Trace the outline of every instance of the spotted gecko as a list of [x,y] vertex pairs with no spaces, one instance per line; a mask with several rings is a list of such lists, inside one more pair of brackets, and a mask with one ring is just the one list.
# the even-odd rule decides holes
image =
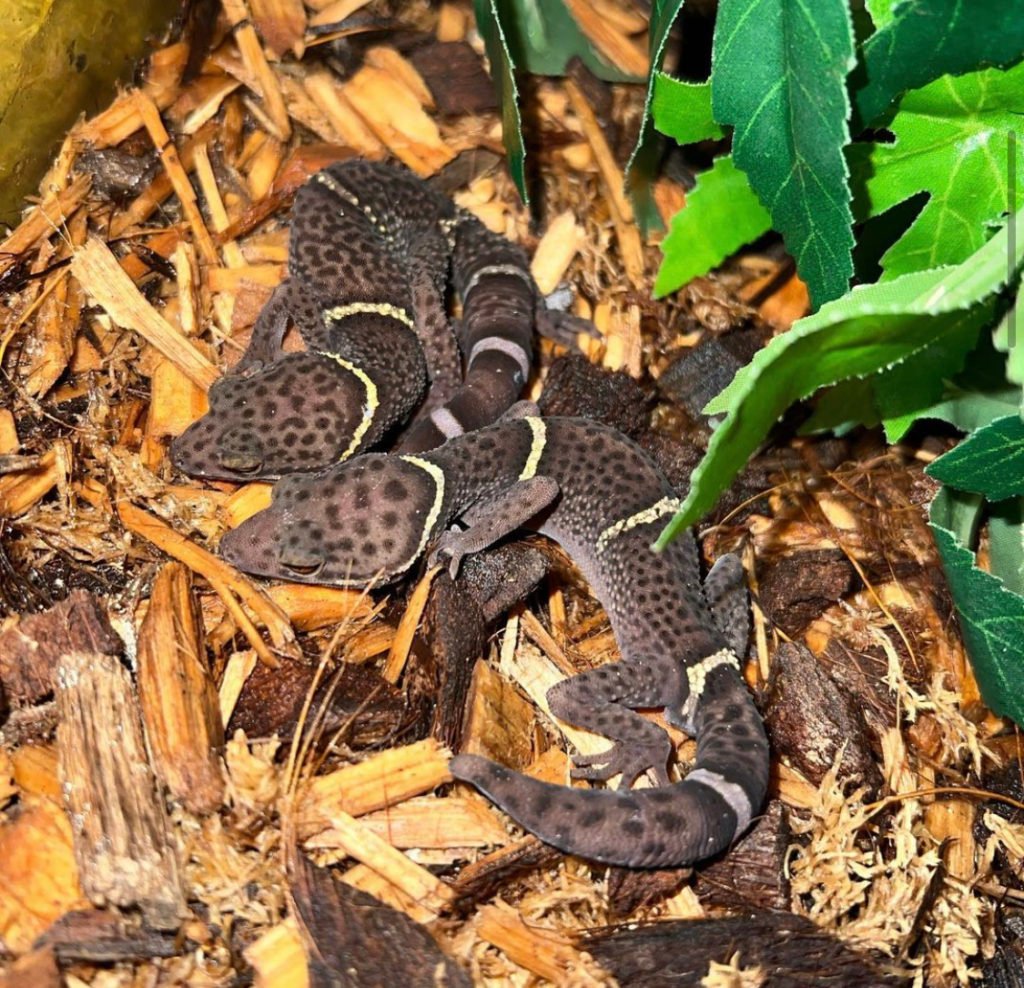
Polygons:
[[[533,324],[539,298],[522,249],[494,233],[403,168],[352,159],[320,171],[298,191],[294,205],[289,250],[289,277],[277,288],[257,319],[250,344],[237,369],[210,388],[210,411],[172,443],[173,463],[193,476],[240,481],[311,470],[339,462],[376,445],[403,424],[421,403],[429,377],[430,398],[400,442],[402,450],[419,451],[494,420],[517,399],[530,372]],[[458,340],[446,315],[444,294],[450,261],[454,284],[464,303]],[[285,355],[281,346],[290,321],[298,330],[307,349]]]
[[[220,548],[226,560],[256,575],[344,586],[380,585],[400,577],[425,553],[456,571],[464,555],[482,550],[527,523],[568,550],[606,609],[623,658],[558,683],[546,695],[553,716],[608,737],[613,745],[605,753],[575,757],[575,777],[605,781],[621,773],[619,790],[577,789],[540,782],[477,755],[460,754],[451,761],[451,774],[481,790],[526,829],[561,849],[589,859],[630,867],[682,866],[724,850],[747,827],[764,799],[768,777],[768,747],[761,720],[738,671],[749,625],[741,568],[735,556],[722,557],[700,585],[695,540],[688,533],[657,554],[651,543],[679,503],[663,475],[638,446],[614,430],[586,419],[541,418],[522,402],[498,422],[424,453],[370,454],[307,477],[289,476],[275,486],[271,505],[225,535]],[[668,722],[697,737],[696,765],[682,781],[670,785],[667,770],[671,747],[666,731],[634,712],[636,708],[663,707]],[[653,788],[629,788],[648,770],[659,784]]]

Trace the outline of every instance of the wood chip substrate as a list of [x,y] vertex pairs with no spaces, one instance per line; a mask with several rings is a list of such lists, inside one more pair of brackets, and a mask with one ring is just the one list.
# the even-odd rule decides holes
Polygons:
[[[700,530],[705,561],[740,552],[752,591],[753,627],[744,673],[767,723],[774,761],[770,797],[750,831],[727,854],[692,869],[646,872],[597,866],[548,848],[447,773],[452,751],[479,752],[546,780],[568,785],[569,753],[600,751],[607,742],[550,718],[544,694],[559,679],[618,657],[606,618],[568,557],[536,536],[501,547],[498,560],[534,589],[512,601],[490,558],[468,561],[457,579],[421,568],[402,584],[364,592],[250,580],[216,555],[220,535],[268,503],[270,486],[196,482],[172,470],[168,442],[207,410],[208,387],[240,358],[260,309],[285,274],[291,198],[316,170],[349,156],[400,162],[529,252],[541,291],[561,293],[597,329],[568,348],[543,340],[528,393],[547,413],[592,415],[632,435],[682,491],[710,436],[701,408],[762,343],[807,312],[807,293],[777,243],[767,240],[665,300],[651,300],[660,234],[640,235],[622,175],[641,120],[643,87],[606,84],[572,63],[566,77],[523,80],[531,206],[522,205],[504,167],[500,114],[469,1],[223,0],[198,4],[113,104],[74,127],[0,255],[0,986],[259,985],[932,985],[1024,983],[1024,740],[982,705],[924,517],[934,487],[922,468],[952,442],[947,436],[889,449],[877,432],[797,439],[799,419],[785,421]],[[599,55],[633,74],[647,71],[646,5],[630,0],[572,0],[565,5]],[[685,203],[688,180],[708,162],[674,157],[653,190],[666,222]],[[670,727],[682,776],[694,756],[693,742]]]

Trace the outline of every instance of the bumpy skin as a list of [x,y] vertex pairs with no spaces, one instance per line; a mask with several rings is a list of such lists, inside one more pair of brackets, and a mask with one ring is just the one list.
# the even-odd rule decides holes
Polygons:
[[[172,444],[172,458],[178,467],[195,476],[231,480],[268,478],[325,467],[370,448],[412,413],[430,380],[429,399],[418,421],[404,438],[402,449],[428,449],[461,432],[492,421],[516,399],[529,372],[535,293],[524,252],[477,222],[402,168],[349,160],[318,173],[298,192],[293,210],[288,279],[277,288],[258,318],[250,345],[235,371],[210,389],[211,411]],[[461,352],[446,313],[444,296],[450,257],[456,287],[463,296],[467,372],[463,380]],[[299,328],[307,352],[285,356],[280,346],[290,321]]]
[[[652,789],[624,791],[578,790],[539,782],[477,756],[460,755],[451,762],[452,773],[482,790],[524,827],[558,848],[595,860],[632,867],[666,867],[687,864],[722,850],[746,827],[764,799],[768,775],[768,748],[761,721],[740,677],[735,649],[746,633],[736,605],[740,572],[735,563],[721,566],[714,581],[719,610],[712,609],[700,586],[694,540],[688,535],[657,555],[649,546],[678,504],[662,474],[637,446],[616,431],[584,419],[544,419],[529,416],[504,420],[421,455],[368,456],[308,478],[290,478],[275,487],[272,505],[223,538],[222,554],[242,569],[264,576],[348,586],[387,582],[405,571],[430,543],[456,567],[460,556],[508,533],[527,519],[563,546],[581,568],[608,612],[623,658],[554,686],[547,696],[555,716],[610,737],[613,747],[598,757],[576,758],[578,776],[603,780],[621,772],[624,788],[650,768],[663,785]],[[633,709],[662,706],[669,721],[692,733],[699,743],[695,767],[683,782],[667,785],[668,736]],[[469,524],[464,532],[448,528],[457,519]],[[724,629],[716,622],[719,615],[733,623]]]
[[[256,322],[251,343],[236,372],[216,383],[210,393],[211,411],[174,442],[171,453],[175,464],[192,475],[239,481],[319,468],[362,451],[407,417],[425,392],[428,368],[441,389],[453,390],[461,378],[460,356],[443,307],[455,207],[402,168],[360,161],[346,161],[319,172],[296,194],[289,250],[289,277],[276,291]],[[284,356],[280,346],[290,320],[296,324],[307,349],[303,354]]]

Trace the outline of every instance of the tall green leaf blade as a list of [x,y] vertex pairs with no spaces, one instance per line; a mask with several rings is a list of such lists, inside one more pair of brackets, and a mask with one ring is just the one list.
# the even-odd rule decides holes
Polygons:
[[683,6],[684,0],[654,0],[651,6],[649,38],[650,66],[640,133],[626,167],[625,183],[633,202],[635,217],[642,232],[661,229],[663,225],[652,194],[652,186],[660,158],[661,140],[655,131],[651,117],[651,106],[656,78],[663,62],[665,46],[670,30]]
[[[925,346],[961,332],[965,323],[973,320],[972,305],[996,292],[1007,280],[1008,238],[1006,228],[958,267],[912,273],[893,281],[860,287],[795,324],[791,330],[771,341],[704,410],[710,415],[725,413],[725,419],[712,435],[706,454],[693,473],[690,490],[679,512],[662,533],[657,543],[660,548],[708,511],[787,407],[820,388],[846,378],[865,376],[890,366]],[[1016,242],[1013,260],[1019,266],[1024,245]]]
[[715,120],[734,126],[733,157],[772,216],[774,228],[781,233],[816,306],[844,294],[852,274],[852,221],[843,148],[849,141],[846,77],[854,63],[853,34],[846,0],[818,0],[811,6],[804,0],[720,0],[714,39],[712,85]]
[[863,45],[861,66],[856,75],[865,79],[863,85],[855,86],[853,97],[856,116],[863,125],[869,125],[904,92],[921,87],[945,74],[957,75],[983,66],[1005,66],[1024,56],[1024,0],[1003,0],[980,7],[965,0],[907,0],[897,4],[887,20]]
[[974,556],[963,540],[955,535],[954,502],[950,491],[943,488],[931,504],[930,523],[956,607],[964,639],[982,695],[987,705],[998,715],[1011,717],[1019,726],[1024,724],[1024,598],[1008,590],[997,577],[978,568]]
[[497,0],[504,34],[514,63],[517,67],[532,74],[554,76],[563,75],[570,58],[578,57],[591,72],[603,79],[615,82],[638,82],[638,78],[624,72],[604,59],[580,28],[569,10],[561,0]]
[[658,72],[655,76],[651,111],[655,128],[661,133],[672,138],[681,145],[722,137],[724,133],[713,118],[711,102],[711,83],[689,83]]
[[478,31],[483,38],[498,96],[502,122],[502,138],[506,150],[507,164],[512,178],[524,203],[530,203],[525,177],[525,163],[526,153],[518,102],[518,91],[515,79],[515,66],[508,45],[497,0],[473,0]]
[[712,168],[700,176],[694,189],[688,195],[686,205],[673,217],[670,230],[662,243],[663,261],[655,281],[654,296],[661,297],[714,268],[741,246],[755,239],[771,227],[771,219],[751,188],[745,175],[733,165],[730,155],[717,158]]
[[948,486],[981,494],[991,501],[998,501],[1011,497],[1024,495],[1024,424],[1019,415],[1014,414],[994,421],[970,435],[948,452],[931,463],[926,472]]
[[[990,69],[958,77],[946,76],[921,89],[905,94],[887,127],[895,136],[895,142],[856,146],[850,158],[856,175],[864,176],[863,198],[859,196],[855,207],[859,217],[878,215],[918,193],[926,191],[930,197],[909,229],[884,255],[881,262],[886,279],[914,271],[962,261],[987,240],[1009,206],[1014,211],[1024,204],[1024,183],[1019,183],[1012,204],[1008,160],[1009,133],[1020,126],[1024,105],[1024,62],[1009,70]],[[1024,174],[1024,147],[1015,141],[1017,174]]]

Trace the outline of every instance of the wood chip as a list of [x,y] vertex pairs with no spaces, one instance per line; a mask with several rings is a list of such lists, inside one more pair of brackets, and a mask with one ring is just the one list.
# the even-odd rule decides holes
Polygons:
[[388,682],[397,683],[405,666],[415,633],[418,627],[430,593],[431,584],[440,567],[434,566],[425,573],[410,596],[384,666],[383,676]]
[[50,924],[69,911],[87,906],[88,902],[82,890],[72,847],[71,828],[63,807],[48,800],[42,800],[5,819],[0,827],[0,887],[5,891],[0,897],[0,938],[6,950],[16,954],[27,951]]
[[454,902],[454,894],[451,888],[424,868],[411,861],[408,857],[349,814],[336,810],[326,820],[327,828],[306,844],[310,848],[328,848],[342,850],[349,856],[364,864],[402,892],[416,905],[409,915],[418,922],[429,922],[437,919]]
[[84,246],[75,252],[71,265],[72,273],[86,291],[111,317],[119,325],[137,332],[200,387],[206,391],[219,376],[217,368],[182,334],[173,327],[149,304],[103,241],[96,237],[90,237]]
[[284,613],[262,592],[230,565],[180,535],[162,521],[126,501],[118,503],[118,513],[123,524],[131,531],[141,536],[207,579],[261,660],[272,666],[277,666],[278,660],[262,639],[255,625],[242,607],[242,601],[266,628],[275,647],[290,655],[297,652],[293,631]]
[[268,63],[243,0],[222,0],[223,10],[234,29],[235,39],[244,62],[256,80],[256,86],[252,87],[258,96],[262,98],[275,138],[286,142],[291,136],[291,123],[281,90],[276,76]]
[[478,798],[450,796],[443,799],[432,797],[416,798],[361,817],[361,822],[392,846],[405,849],[418,848],[431,848],[440,849],[478,847],[505,843],[509,838],[496,813]]
[[595,966],[565,936],[533,924],[528,925],[516,911],[504,903],[482,907],[478,912],[475,921],[476,930],[480,937],[506,953],[511,959],[534,974],[555,984],[567,984],[571,978],[573,985],[598,985],[604,983],[587,970]]
[[52,489],[65,483],[70,472],[69,447],[66,441],[59,441],[46,453],[34,460],[30,460],[23,469],[16,470],[0,477],[0,518],[11,518],[21,516],[40,501]]
[[242,954],[254,970],[256,988],[274,988],[278,986],[292,988],[309,988],[308,970],[304,946],[294,919],[289,919],[269,929],[245,948]]
[[447,769],[450,753],[430,738],[413,744],[384,751],[359,763],[313,779],[309,784],[299,804],[298,822],[300,831],[307,834],[330,824],[331,819],[340,812],[357,816],[399,803],[406,799],[423,794],[452,779]]
[[169,835],[169,823],[150,768],[130,676],[115,658],[104,654],[77,651],[65,655],[57,674],[58,740],[62,786],[74,826],[74,847],[83,886],[93,901],[140,908],[148,923],[159,929],[176,929],[186,912],[176,845]]
[[31,209],[19,225],[0,244],[0,275],[5,272],[18,261],[21,256],[35,248],[41,241],[53,235],[82,204],[91,187],[91,178],[87,175],[78,175],[67,187],[48,197],[39,205]]
[[141,92],[136,90],[135,102],[151,140],[158,151],[165,170],[181,205],[184,214],[194,237],[201,257],[207,264],[215,265],[219,262],[215,245],[198,208],[195,194],[176,148],[161,119],[158,109],[151,99]]
[[137,650],[137,676],[142,713],[156,771],[173,796],[194,813],[201,815],[215,811],[221,804],[224,788],[219,756],[224,744],[224,733],[219,711],[217,694],[205,662],[204,630],[192,592],[189,570],[177,562],[164,565],[154,583],[147,612],[140,629]]
[[552,220],[537,246],[531,264],[531,272],[542,295],[548,295],[557,288],[573,260],[586,243],[585,232],[572,211],[565,211]]
[[583,32],[593,43],[609,63],[622,71],[644,79],[648,74],[649,58],[646,51],[625,35],[624,31],[637,22],[632,19],[624,21],[614,17],[615,6],[607,3],[598,6],[590,0],[565,0],[566,6]]
[[624,268],[633,288],[645,288],[645,277],[643,249],[638,229],[635,224],[632,207],[624,191],[624,177],[614,158],[604,132],[581,90],[575,83],[568,79],[563,82],[574,112],[579,119],[596,158],[606,198],[610,209]]
[[420,177],[429,177],[454,158],[456,154],[442,139],[436,123],[424,111],[415,93],[399,79],[380,69],[365,65],[344,86],[344,92],[349,101],[376,136],[395,156]]

